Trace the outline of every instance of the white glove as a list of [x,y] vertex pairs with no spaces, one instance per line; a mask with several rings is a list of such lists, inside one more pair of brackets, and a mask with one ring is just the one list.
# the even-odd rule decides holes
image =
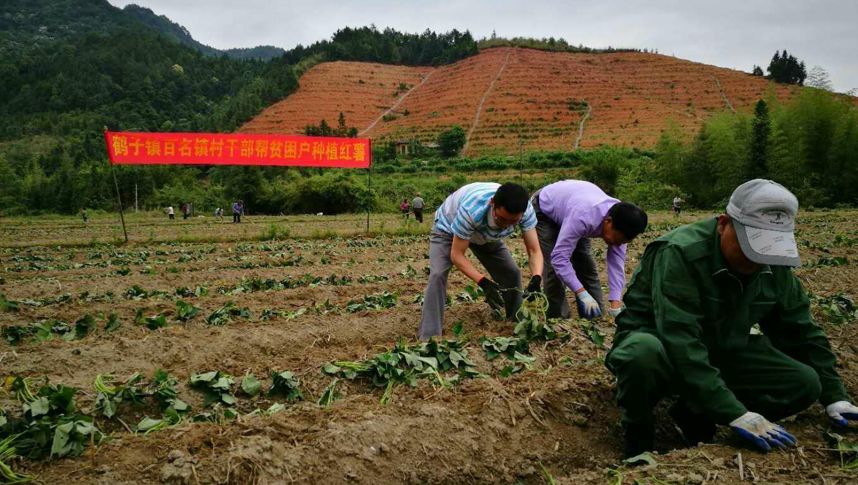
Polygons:
[[796,445],[796,439],[782,427],[771,422],[761,415],[753,412],[747,412],[730,423],[731,428],[742,437],[750,441],[763,451],[770,451],[772,447],[784,448]]
[[858,408],[849,402],[847,401],[839,401],[826,406],[826,412],[827,414],[834,424],[843,427],[847,426],[849,420],[858,420]]
[[609,307],[607,310],[608,315],[612,317],[612,318],[616,318],[623,310],[625,306],[621,304],[618,308],[613,308]]
[[601,310],[597,301],[585,290],[576,295],[579,314],[587,319],[592,319],[601,316]]

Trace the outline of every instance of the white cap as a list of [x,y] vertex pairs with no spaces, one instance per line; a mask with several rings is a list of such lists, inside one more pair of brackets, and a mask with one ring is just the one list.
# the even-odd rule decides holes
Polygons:
[[739,186],[731,196],[726,211],[733,221],[741,249],[748,259],[759,264],[787,266],[800,266],[800,260],[794,234],[796,215],[798,211],[798,202],[796,197],[783,186],[770,180],[754,179]]

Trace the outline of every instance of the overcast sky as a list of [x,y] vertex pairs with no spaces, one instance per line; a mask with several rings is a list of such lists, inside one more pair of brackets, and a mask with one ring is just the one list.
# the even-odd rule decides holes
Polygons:
[[453,29],[468,30],[477,38],[490,36],[494,29],[498,36],[561,37],[571,43],[594,47],[628,47],[656,49],[661,53],[708,64],[748,71],[756,64],[766,68],[775,50],[785,49],[806,63],[808,71],[817,64],[827,70],[836,90],[841,92],[858,87],[858,0],[707,0],[625,0],[468,0],[456,1],[378,0],[142,0],[132,1],[108,0],[119,8],[133,2],[145,6],[186,27],[197,41],[218,48],[249,47],[268,44],[289,49],[300,43],[306,45],[329,37],[339,28],[375,24],[379,29],[389,27],[408,32],[422,32],[427,28],[440,32]]

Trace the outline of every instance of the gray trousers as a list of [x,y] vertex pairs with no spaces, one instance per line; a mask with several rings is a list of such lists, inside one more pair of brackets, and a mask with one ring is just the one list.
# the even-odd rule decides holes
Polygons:
[[[540,211],[538,203],[539,190],[533,196],[532,203],[536,212],[537,222],[536,229],[544,261],[543,278],[543,291],[548,299],[549,305],[546,317],[551,318],[571,318],[571,311],[566,296],[566,287],[555,271],[551,263],[551,255],[556,244],[561,227]],[[580,239],[572,254],[571,262],[577,276],[586,290],[599,304],[604,314],[603,295],[599,278],[598,268],[591,252],[590,239]]]
[[[418,336],[422,341],[442,334],[448,277],[452,264],[451,257],[452,235],[433,230],[430,235],[430,271],[428,284],[424,294],[422,315]],[[503,289],[515,289],[520,291],[503,291],[507,318],[512,319],[522,303],[521,280],[521,273],[505,244],[500,240],[481,245],[471,244],[469,248],[486,269],[492,279]]]

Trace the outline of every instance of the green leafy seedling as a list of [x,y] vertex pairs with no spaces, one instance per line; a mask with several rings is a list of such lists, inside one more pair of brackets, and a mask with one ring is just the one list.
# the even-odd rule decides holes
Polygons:
[[200,313],[201,309],[193,305],[180,300],[176,302],[176,311],[178,320],[184,322],[188,321],[192,319]]
[[260,393],[261,389],[261,382],[252,374],[248,374],[244,376],[241,382],[241,388],[243,392],[247,395],[251,397],[255,397]]
[[110,313],[105,323],[105,327],[104,328],[105,332],[112,332],[116,330],[121,327],[121,322],[118,317],[116,313]]
[[217,403],[222,403],[230,406],[234,405],[236,401],[235,397],[231,394],[231,388],[234,383],[234,378],[227,374],[222,373],[218,371],[213,371],[200,374],[193,374],[190,378],[190,383],[191,387],[201,390],[205,396],[205,406],[210,406]]
[[288,371],[278,372],[275,371],[271,373],[272,380],[272,384],[267,393],[269,396],[276,395],[285,396],[288,401],[294,401],[303,400],[304,396],[299,387],[299,381],[292,372]]
[[0,293],[0,312],[19,312],[19,306],[18,302],[7,299],[7,298],[4,294]]
[[215,311],[207,317],[206,322],[209,324],[218,326],[228,324],[235,318],[250,318],[251,315],[249,309],[237,307],[233,302],[227,302],[225,305]]
[[334,401],[340,399],[340,394],[336,390],[337,385],[339,381],[339,378],[334,378],[331,382],[326,388],[318,401],[318,404],[323,407],[330,407]]
[[148,329],[152,330],[156,330],[168,326],[168,323],[165,314],[159,314],[144,318],[145,324]]

